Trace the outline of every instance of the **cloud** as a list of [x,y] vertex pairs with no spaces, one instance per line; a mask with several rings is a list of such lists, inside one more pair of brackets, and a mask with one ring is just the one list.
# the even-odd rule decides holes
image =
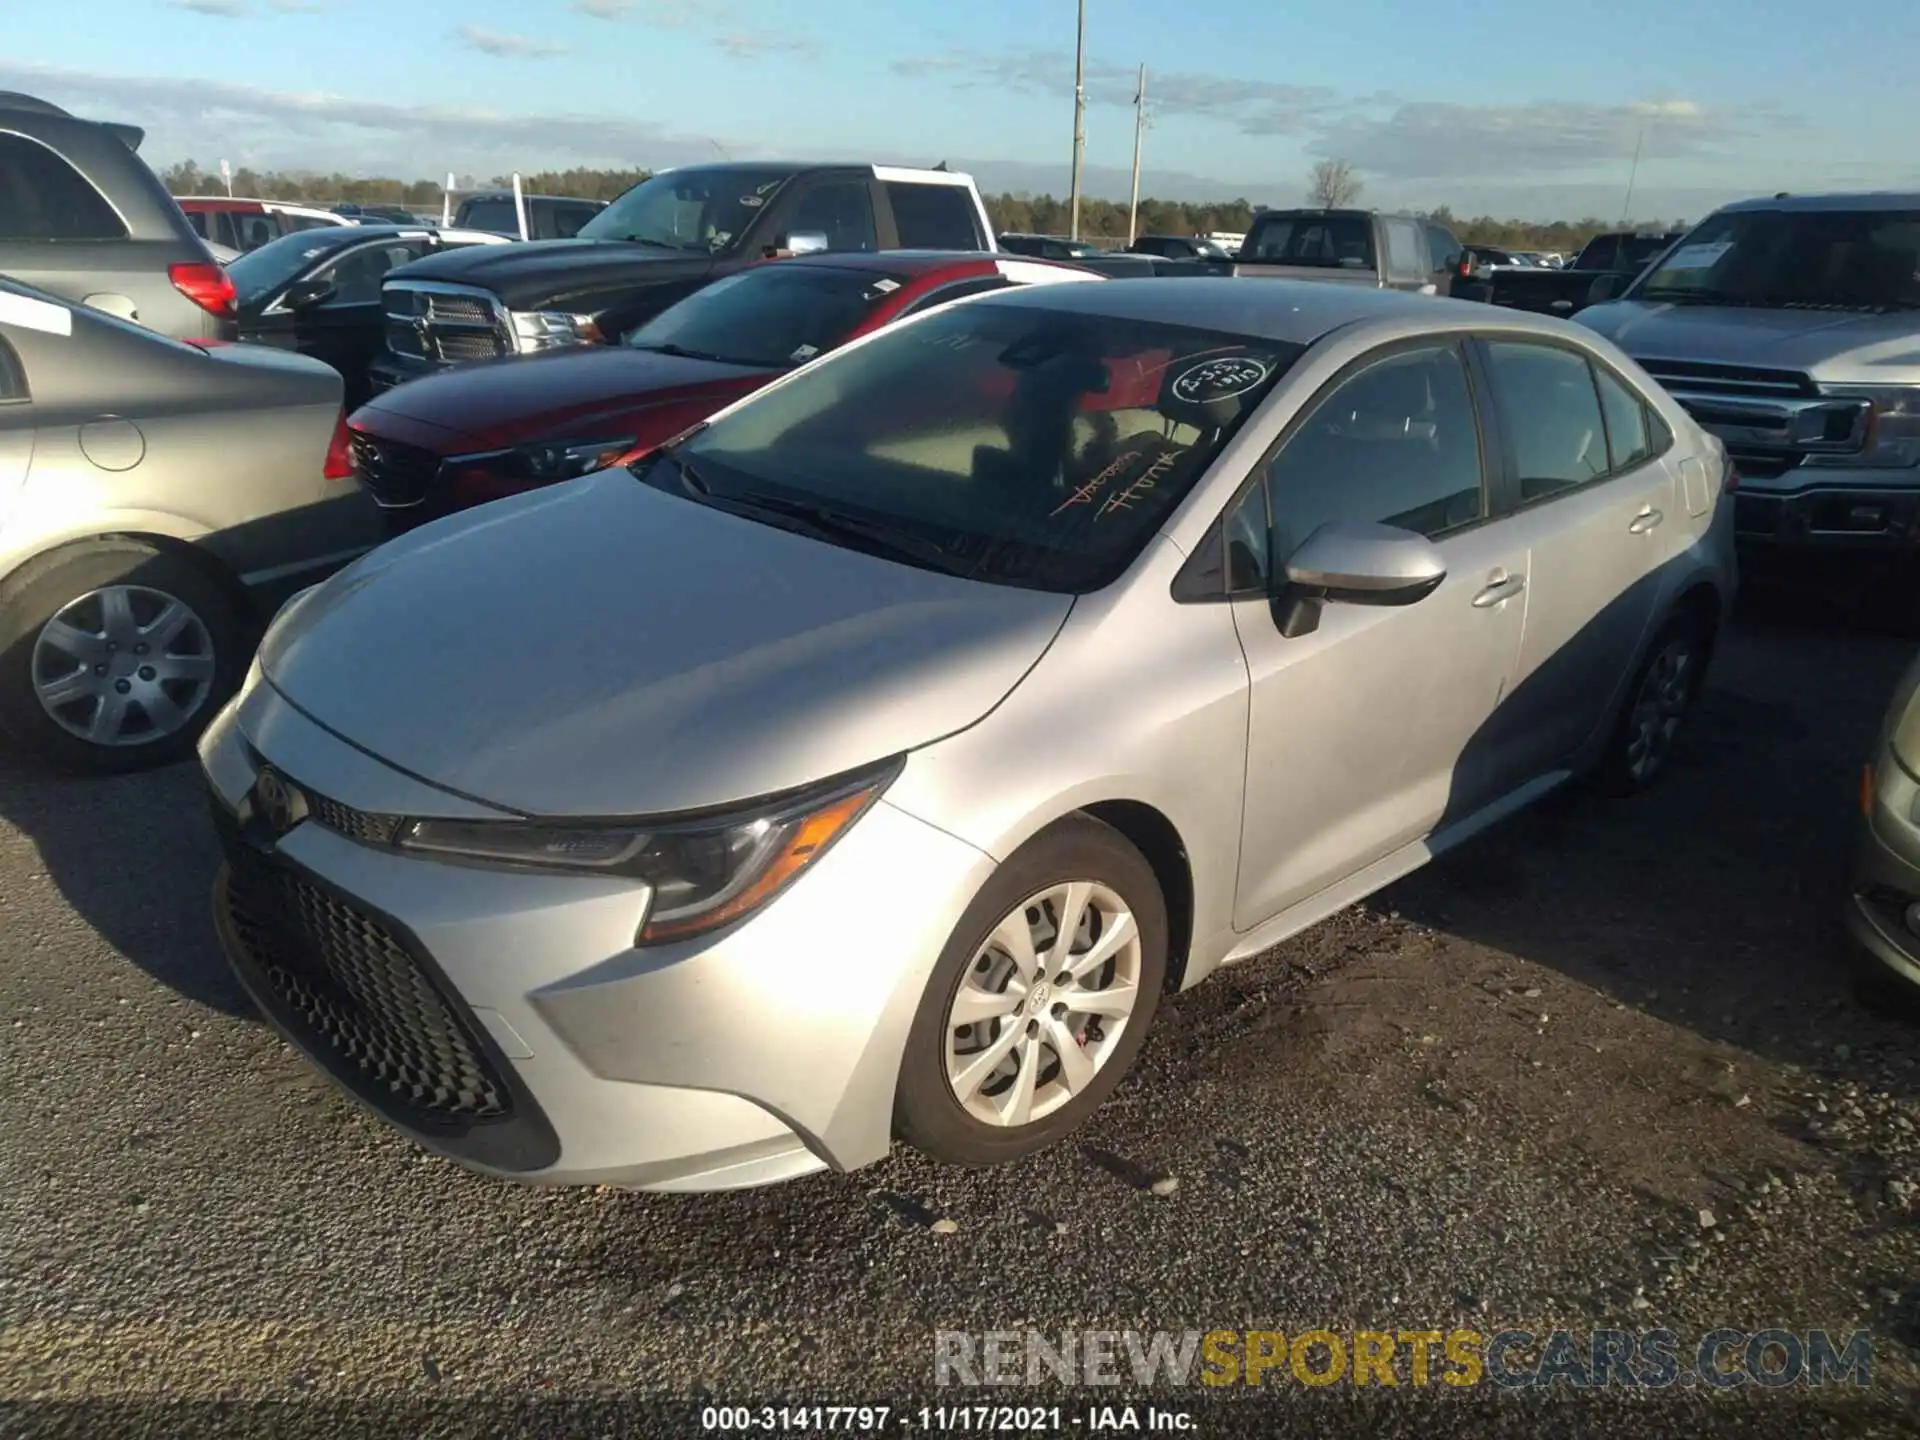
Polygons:
[[734,12],[731,5],[723,0],[573,0],[572,7],[578,13],[597,19],[613,21],[633,19],[645,24],[663,28],[680,28],[698,24],[720,24],[731,20]]
[[[1317,119],[1339,108],[1340,96],[1327,87],[1176,71],[1149,74],[1149,109],[1157,114],[1205,117],[1229,123],[1243,133],[1258,135],[1300,133],[1310,130]],[[937,55],[899,60],[891,66],[895,73],[912,77],[946,77],[959,88],[984,88],[1067,98],[1073,91],[1072,55],[1033,49],[991,53],[957,48]],[[1131,106],[1135,97],[1138,72],[1128,67],[1088,65],[1084,76],[1088,105]]]
[[731,56],[741,59],[757,59],[779,54],[806,55],[817,53],[817,45],[806,39],[763,32],[723,34],[712,39],[714,46]]
[[[279,91],[228,80],[126,75],[81,71],[0,57],[0,88],[40,95],[80,115],[137,123],[148,131],[142,154],[158,167],[178,159],[229,156],[237,166],[414,178],[439,178],[448,170],[483,175],[581,165],[614,168],[683,164],[715,158],[709,139],[627,119],[572,113],[507,113],[479,106],[408,105],[315,92]],[[741,157],[768,152],[721,137]]]
[[455,32],[457,38],[470,48],[498,57],[511,58],[550,58],[568,53],[568,47],[563,44],[515,34],[497,32],[470,25],[462,25]]
[[1480,177],[1509,180],[1529,174],[1558,179],[1603,165],[1628,162],[1638,144],[1643,161],[1683,159],[1710,155],[1728,145],[1796,122],[1768,106],[1709,108],[1683,98],[1604,104],[1545,101],[1514,105],[1475,105],[1404,102],[1381,114],[1347,114],[1321,128],[1311,147],[1315,155],[1343,157],[1368,175],[1394,180]]
[[250,12],[247,0],[171,0],[175,8],[206,16],[221,18],[242,18]]

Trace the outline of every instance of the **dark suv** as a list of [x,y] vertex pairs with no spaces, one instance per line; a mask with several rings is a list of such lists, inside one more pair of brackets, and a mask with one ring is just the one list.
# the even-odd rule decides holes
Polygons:
[[12,92],[0,92],[0,274],[179,339],[235,337],[234,287],[163,185],[136,153],[145,133],[136,127],[79,119],[47,102]]
[[510,190],[469,196],[461,200],[454,218],[454,228],[482,230],[515,238],[538,240],[569,239],[580,233],[580,228],[606,208],[606,202],[581,198],[523,194],[520,199],[526,215],[527,235],[521,236],[520,211]]

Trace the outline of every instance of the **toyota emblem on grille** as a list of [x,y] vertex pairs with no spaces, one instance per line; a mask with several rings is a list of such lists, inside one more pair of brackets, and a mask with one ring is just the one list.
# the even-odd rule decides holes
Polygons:
[[276,771],[269,767],[260,770],[253,788],[253,808],[257,816],[276,837],[292,829],[301,818],[304,807],[298,790]]

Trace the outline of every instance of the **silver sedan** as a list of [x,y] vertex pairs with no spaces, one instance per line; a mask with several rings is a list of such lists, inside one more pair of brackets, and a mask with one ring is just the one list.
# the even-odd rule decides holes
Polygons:
[[502,1178],[677,1190],[749,1185],[877,1160],[897,1136],[950,1163],[999,1162],[1066,1136],[1121,1083],[1166,996],[1317,922],[1577,775],[1624,794],[1659,776],[1699,686],[1733,589],[1724,451],[1615,347],[1566,323],[1422,297],[1313,284],[1191,286],[1152,280],[978,296],[889,328],[790,376],[629,465],[424,527],[294,601],[271,629],[252,677],[201,744],[228,856],[215,907],[231,963],[283,1034],[380,1115],[439,1153]]
[[378,512],[354,481],[343,418],[341,377],[317,360],[249,346],[180,343],[95,310],[0,279],[0,729],[9,739],[70,770],[117,772],[189,757],[203,728],[244,676],[253,638],[281,600],[369,548],[381,535]]

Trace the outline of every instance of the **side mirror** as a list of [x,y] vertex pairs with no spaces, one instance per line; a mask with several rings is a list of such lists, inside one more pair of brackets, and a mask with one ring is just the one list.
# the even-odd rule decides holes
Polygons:
[[827,252],[830,248],[830,241],[826,232],[810,231],[795,231],[788,235],[784,249],[794,256]]
[[1433,592],[1444,581],[1447,572],[1444,558],[1428,539],[1411,531],[1380,524],[1337,522],[1321,526],[1288,559],[1285,571],[1286,588],[1279,597],[1281,631],[1290,639],[1317,629],[1321,608],[1328,603],[1389,607],[1413,605]]
[[1589,287],[1586,299],[1587,304],[1592,305],[1603,303],[1612,299],[1625,287],[1626,277],[1608,274],[1596,278]]
[[336,286],[330,281],[311,279],[294,282],[284,293],[283,303],[288,310],[298,311],[314,308],[326,302],[336,294]]

